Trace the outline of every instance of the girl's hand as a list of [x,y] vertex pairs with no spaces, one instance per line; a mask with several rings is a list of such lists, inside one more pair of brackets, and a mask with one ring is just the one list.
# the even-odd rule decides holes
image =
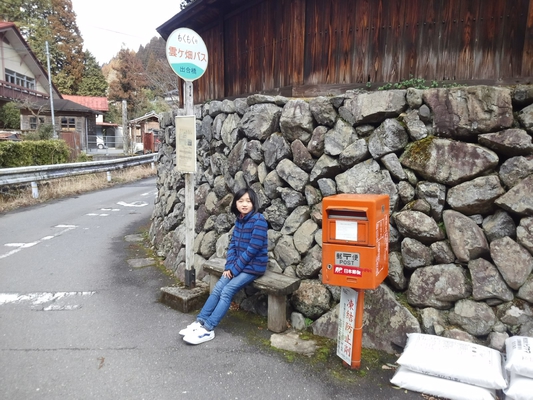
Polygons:
[[225,270],[222,275],[224,277],[229,279],[233,278],[233,274],[232,274],[231,270]]

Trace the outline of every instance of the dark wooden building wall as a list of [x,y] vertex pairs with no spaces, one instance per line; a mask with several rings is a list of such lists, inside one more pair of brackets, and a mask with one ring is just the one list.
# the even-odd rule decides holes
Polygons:
[[390,82],[399,82],[413,77],[439,81],[498,84],[527,83],[533,79],[533,0],[256,0],[229,11],[208,26],[194,26],[194,22],[185,25],[194,29],[203,37],[209,52],[209,66],[204,76],[195,83],[195,102],[241,96],[259,92],[301,96],[325,94],[371,84],[375,87]]

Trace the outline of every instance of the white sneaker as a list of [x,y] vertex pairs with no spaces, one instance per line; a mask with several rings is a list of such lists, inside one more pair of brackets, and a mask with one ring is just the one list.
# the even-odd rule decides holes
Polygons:
[[185,342],[196,345],[204,342],[209,341],[215,338],[215,332],[213,331],[208,331],[202,326],[196,330],[185,335],[183,339]]
[[188,333],[191,332],[193,332],[203,326],[197,321],[195,321],[187,326],[187,327],[179,331],[179,335],[184,336]]

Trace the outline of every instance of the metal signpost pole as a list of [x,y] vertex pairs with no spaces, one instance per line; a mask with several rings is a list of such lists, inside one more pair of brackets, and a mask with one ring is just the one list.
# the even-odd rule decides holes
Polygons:
[[[195,174],[192,172],[185,172],[185,211],[186,233],[186,260],[185,281],[186,287],[195,287],[194,251],[193,250],[194,241],[195,209],[194,207],[195,203],[194,192]],[[188,116],[193,115],[193,84],[189,81],[184,81],[184,90],[185,114]]]
[[175,120],[176,134],[176,170],[184,174],[185,186],[185,219],[186,229],[185,252],[186,256],[185,285],[190,288],[195,287],[194,253],[193,249],[195,228],[195,203],[194,190],[196,167],[196,126],[193,105],[193,81],[201,77],[207,68],[208,60],[208,53],[205,44],[200,36],[193,30],[186,28],[178,28],[167,38],[166,51],[167,60],[175,73],[184,80],[183,93],[185,112],[185,117],[176,116]]

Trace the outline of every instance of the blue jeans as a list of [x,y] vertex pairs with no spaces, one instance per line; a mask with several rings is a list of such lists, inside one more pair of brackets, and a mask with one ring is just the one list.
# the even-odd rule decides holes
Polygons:
[[232,299],[237,292],[246,286],[259,276],[242,272],[237,276],[230,279],[222,276],[216,284],[198,316],[196,320],[203,324],[204,328],[208,330],[212,330],[218,325],[229,309]]

